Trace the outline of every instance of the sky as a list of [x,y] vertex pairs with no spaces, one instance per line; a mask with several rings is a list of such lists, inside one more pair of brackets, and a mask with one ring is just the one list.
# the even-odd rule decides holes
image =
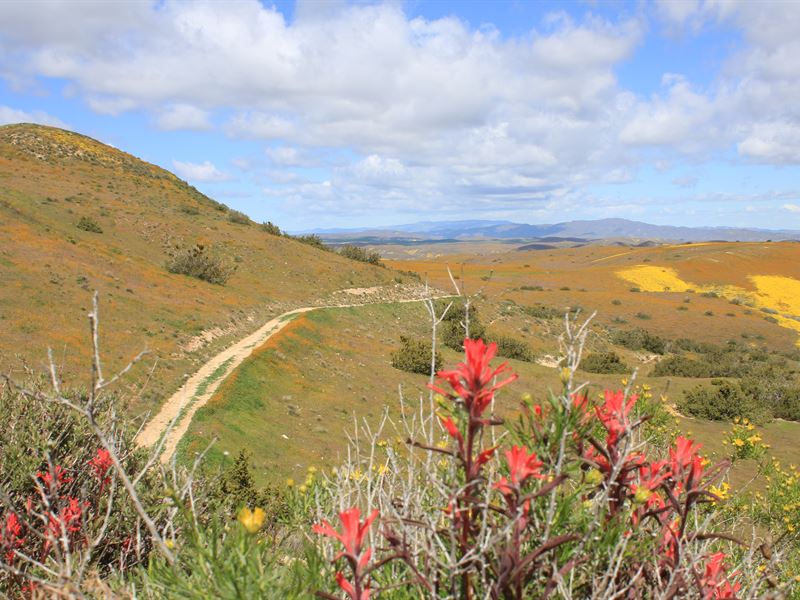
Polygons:
[[292,232],[317,228],[384,226],[425,220],[500,219],[529,223],[620,217],[660,224],[800,229],[800,1],[670,0],[555,2],[492,1],[284,2],[234,1],[78,2],[0,1],[0,123],[33,122],[67,128],[91,136],[174,172],[206,194],[261,221],[271,221]]

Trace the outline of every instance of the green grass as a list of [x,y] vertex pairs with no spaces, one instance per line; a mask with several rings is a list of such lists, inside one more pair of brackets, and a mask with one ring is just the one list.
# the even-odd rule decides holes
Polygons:
[[[399,346],[399,335],[429,336],[427,316],[421,304],[399,304],[313,311],[299,317],[242,363],[216,392],[209,403],[198,411],[179,449],[179,455],[189,459],[215,438],[220,438],[209,454],[209,464],[216,465],[244,448],[253,454],[255,475],[260,483],[302,477],[307,466],[332,467],[339,464],[345,451],[346,433],[354,430],[353,414],[375,423],[386,408],[393,417],[399,416],[399,385],[408,401],[415,402],[426,390],[427,377],[398,371],[390,366],[390,353]],[[560,387],[557,370],[540,365],[511,360],[510,364],[521,378],[498,395],[498,410],[503,416],[513,417],[524,392],[539,398]],[[800,423],[773,422],[763,430],[764,441],[772,444],[777,457],[788,462],[800,460],[800,450],[791,436],[800,436]],[[721,440],[728,425],[681,418],[679,428],[696,436],[712,454],[725,455]],[[655,378],[643,376],[638,381],[649,384],[656,399],[663,394],[675,399],[702,380],[683,378]],[[580,373],[580,377],[592,382],[588,392],[595,397],[605,388],[621,389],[623,376]],[[751,460],[736,463],[735,481],[743,481],[756,472]],[[445,366],[453,366],[462,356],[446,347],[442,350]]]

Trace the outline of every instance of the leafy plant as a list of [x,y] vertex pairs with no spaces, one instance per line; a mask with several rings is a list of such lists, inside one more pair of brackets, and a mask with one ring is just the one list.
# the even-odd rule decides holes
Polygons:
[[101,226],[93,219],[90,217],[82,216],[76,225],[77,228],[88,232],[102,234],[103,230]]
[[187,275],[213,284],[224,285],[236,270],[236,265],[232,265],[217,255],[213,253],[204,244],[198,244],[190,248],[179,248],[173,252],[166,264],[166,269],[172,273]]
[[[430,340],[422,340],[410,338],[406,336],[400,336],[401,347],[391,355],[391,363],[394,368],[409,372],[423,374],[430,374],[431,368],[431,356],[432,346]],[[440,370],[442,360],[441,356],[437,351],[434,363],[436,371]]]

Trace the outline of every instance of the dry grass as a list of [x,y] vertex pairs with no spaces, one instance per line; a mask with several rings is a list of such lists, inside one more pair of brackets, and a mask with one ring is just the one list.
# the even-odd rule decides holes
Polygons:
[[[83,373],[90,357],[85,346],[85,314],[90,309],[91,291],[98,289],[105,315],[102,333],[111,368],[119,368],[132,350],[148,346],[158,363],[143,399],[134,396],[134,411],[152,410],[207,356],[289,308],[308,303],[341,288],[374,286],[390,282],[394,273],[316,250],[291,240],[266,234],[257,226],[234,225],[218,205],[166,171],[86,137],[56,129],[36,126],[0,126],[0,237],[5,241],[0,251],[0,371],[17,368],[16,353],[36,367],[43,362],[49,344],[68,375]],[[213,285],[185,276],[168,273],[164,267],[168,252],[177,244],[208,243],[239,267],[226,286]],[[226,333],[192,354],[180,348],[193,337],[215,327]],[[82,231],[74,225],[85,215],[102,225],[103,234]],[[142,382],[149,372],[147,364],[140,367],[137,381]]]

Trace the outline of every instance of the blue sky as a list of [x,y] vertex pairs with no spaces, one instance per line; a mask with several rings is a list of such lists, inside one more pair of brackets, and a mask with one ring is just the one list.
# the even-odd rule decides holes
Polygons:
[[0,123],[30,121],[61,126],[90,135],[173,171],[209,195],[262,220],[271,220],[290,230],[396,224],[421,220],[497,218],[536,223],[621,216],[661,224],[800,228],[800,40],[800,3],[687,0],[624,2],[278,2],[163,2],[0,2]]

